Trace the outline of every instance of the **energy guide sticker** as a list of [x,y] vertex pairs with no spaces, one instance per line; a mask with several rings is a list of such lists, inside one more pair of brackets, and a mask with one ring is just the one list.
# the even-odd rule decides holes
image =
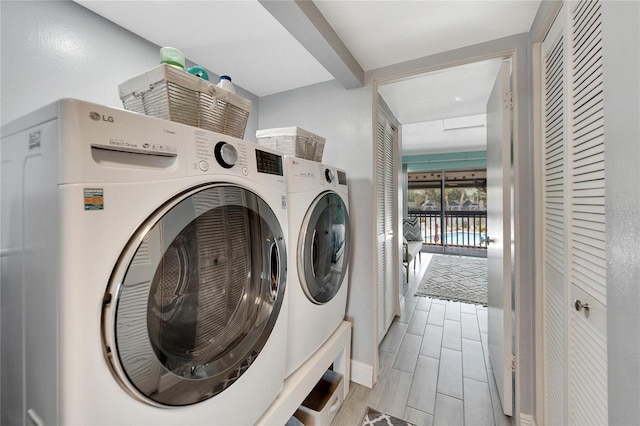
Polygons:
[[104,210],[104,203],[103,188],[84,188],[84,210]]

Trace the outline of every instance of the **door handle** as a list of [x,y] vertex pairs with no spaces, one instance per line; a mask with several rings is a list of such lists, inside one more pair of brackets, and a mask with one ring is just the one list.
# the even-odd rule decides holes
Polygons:
[[585,314],[590,311],[590,307],[589,303],[584,303],[584,304],[578,299],[576,300],[575,300],[574,304],[576,311],[580,311],[584,309],[585,313]]
[[495,239],[491,238],[488,236],[485,238],[481,238],[480,242],[482,243],[486,243],[486,245],[488,245],[495,242]]

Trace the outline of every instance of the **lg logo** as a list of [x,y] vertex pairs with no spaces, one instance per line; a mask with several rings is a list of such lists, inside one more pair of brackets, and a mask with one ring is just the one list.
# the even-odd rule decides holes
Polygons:
[[105,117],[105,116],[100,114],[100,113],[93,111],[94,112],[90,112],[89,116],[92,120],[97,121],[101,121],[99,120],[105,121],[110,123],[114,123],[114,117],[110,116]]

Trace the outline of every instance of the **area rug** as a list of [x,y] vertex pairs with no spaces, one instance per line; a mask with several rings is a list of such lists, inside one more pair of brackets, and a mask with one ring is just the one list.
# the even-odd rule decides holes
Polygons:
[[420,285],[415,295],[482,305],[487,306],[488,299],[487,276],[487,258],[445,255],[433,255]]
[[393,416],[378,411],[368,407],[362,422],[362,426],[416,426],[411,423]]

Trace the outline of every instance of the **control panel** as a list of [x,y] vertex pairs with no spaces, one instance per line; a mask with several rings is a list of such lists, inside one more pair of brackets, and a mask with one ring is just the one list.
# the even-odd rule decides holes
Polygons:
[[284,175],[283,166],[283,160],[281,155],[276,154],[262,150],[256,148],[256,156],[257,170],[258,172],[282,176]]

